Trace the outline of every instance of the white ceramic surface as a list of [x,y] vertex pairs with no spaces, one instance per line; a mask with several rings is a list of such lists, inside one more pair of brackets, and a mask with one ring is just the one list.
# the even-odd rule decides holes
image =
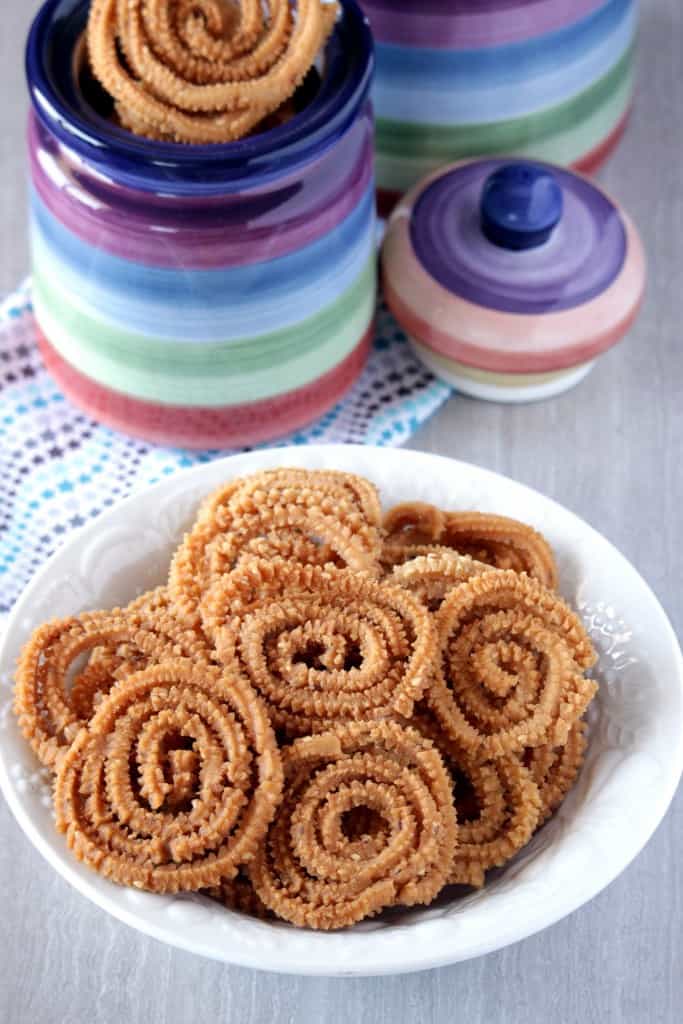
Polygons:
[[[509,375],[489,373],[479,370],[471,370],[463,364],[444,358],[411,337],[410,341],[420,360],[438,377],[461,393],[481,400],[513,404],[536,402],[563,394],[577,385],[585,378],[595,365],[595,359],[564,371],[549,374],[529,375]],[[524,383],[515,382],[515,376],[519,377]]]
[[[683,660],[670,624],[652,592],[632,566],[595,530],[556,503],[510,480],[474,466],[414,451],[328,446],[259,451],[198,467],[130,498],[85,527],[48,562],[25,591],[8,622],[0,656],[0,784],[11,809],[29,838],[54,868],[88,898],[127,924],[170,944],[215,959],[279,972],[326,975],[362,975],[398,973],[448,964],[487,953],[541,930],[582,905],[610,883],[640,851],[667,810],[683,769]],[[484,509],[523,518],[544,532],[557,552],[563,593],[579,611],[601,655],[596,673],[602,687],[592,708],[589,753],[576,786],[557,814],[514,861],[481,891],[456,900],[381,918],[340,933],[324,934],[251,920],[196,896],[159,896],[116,887],[74,860],[53,826],[48,778],[20,736],[11,711],[11,680],[15,657],[32,628],[46,618],[127,601],[164,578],[170,554],[204,494],[221,481],[265,467],[285,464],[345,469],[365,474],[378,484],[385,504],[417,498],[447,507]]]

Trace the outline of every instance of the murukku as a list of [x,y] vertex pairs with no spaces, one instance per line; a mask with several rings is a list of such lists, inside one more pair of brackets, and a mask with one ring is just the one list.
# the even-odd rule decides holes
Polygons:
[[495,867],[501,867],[527,844],[540,822],[543,802],[536,781],[517,755],[507,755],[488,762],[479,763],[464,755],[431,715],[420,713],[415,720],[415,727],[433,741],[443,759],[453,783],[454,802],[458,821],[458,839],[448,879],[448,883],[480,887],[484,884],[486,872]]
[[494,571],[491,566],[445,548],[442,552],[419,556],[395,566],[387,581],[405,587],[418,596],[431,611],[436,611],[445,597],[452,588],[476,575]]
[[[393,906],[428,904],[450,883],[480,887],[491,870],[503,867],[557,808],[576,780],[586,744],[584,713],[598,686],[586,673],[597,657],[581,621],[551,588],[557,577],[552,552],[540,534],[515,520],[472,512],[445,512],[424,502],[395,506],[382,521],[378,489],[353,473],[284,467],[229,481],[206,497],[172,561],[168,584],[144,593],[123,609],[85,613],[38,627],[24,647],[17,668],[14,706],[22,731],[43,764],[55,771],[56,824],[79,859],[115,882],[157,892],[198,891],[237,912],[318,929],[344,928]],[[201,18],[214,0],[177,0],[175,28],[201,33]],[[223,9],[232,40],[247,32],[248,9],[258,36],[261,16],[248,4]],[[134,24],[142,8],[122,1],[115,10]],[[155,17],[151,0],[143,17]]]
[[388,551],[383,560],[393,557],[395,565],[400,559],[400,548],[404,549],[408,558],[424,552],[415,549],[428,544],[449,548],[499,569],[510,569],[527,574],[553,590],[557,585],[557,568],[551,548],[541,534],[526,524],[507,517],[474,511],[455,511],[445,512],[420,502],[399,505],[390,510],[385,517],[384,526]]
[[206,891],[206,895],[219,902],[228,909],[263,920],[276,916],[265,906],[256,893],[248,877],[241,868],[235,878],[222,881],[220,885]]
[[[43,764],[53,769],[59,756],[73,739],[80,727],[93,711],[98,699],[111,688],[120,676],[175,656],[183,650],[168,637],[127,618],[120,609],[112,612],[86,613],[80,616],[48,622],[36,629],[22,651],[15,676],[15,709],[22,732]],[[100,655],[92,665],[87,664],[76,674],[71,688],[68,678],[79,660],[95,651]],[[192,649],[186,652],[197,660],[198,650]]]
[[78,859],[115,882],[157,892],[197,891],[230,879],[252,858],[273,817],[282,793],[282,769],[278,748],[263,705],[246,682],[213,667],[176,659],[145,669],[116,684],[100,704],[86,728],[81,728],[60,762],[55,787],[56,822]]
[[440,643],[440,664],[428,694],[429,704],[446,731],[465,753],[481,761],[545,744],[564,745],[574,723],[582,716],[598,686],[582,673],[595,662],[595,651],[579,619],[559,597],[528,576],[510,571],[497,571],[477,576],[451,590],[435,615]]
[[[436,748],[415,730],[388,722],[349,724],[321,734],[296,741],[282,752],[285,775],[285,795],[266,838],[247,869],[258,897],[280,917],[299,926],[321,929],[343,928],[375,914],[386,906],[428,904],[435,898],[447,879],[457,838],[457,828],[448,773]],[[382,821],[382,826],[369,836],[348,835],[346,818],[364,808]]]
[[169,589],[175,613],[189,626],[199,625],[201,598],[212,584],[234,569],[242,558],[253,554],[278,555],[318,564],[336,563],[360,572],[379,573],[380,534],[375,518],[379,521],[376,492],[369,486],[362,491],[351,482],[359,479],[347,474],[287,470],[277,474],[262,474],[255,478],[232,482],[213,494],[202,506],[198,520],[175,554],[169,574]]
[[574,784],[582,764],[587,743],[586,738],[586,722],[579,721],[570,729],[565,745],[558,746],[545,745],[528,749],[525,753],[523,759],[539,789],[542,807],[539,825],[548,818],[559,807]]
[[[331,470],[309,470],[296,467],[283,467],[278,469],[264,471],[239,480],[215,491],[203,504],[203,513],[212,518],[227,514],[228,522],[235,511],[257,512],[264,502],[284,504],[293,503],[305,506],[314,505],[329,513],[333,512],[338,503],[352,505],[358,513],[362,522],[373,527],[380,527],[382,517],[379,495],[376,487],[364,478],[350,473]],[[321,504],[326,498],[328,502],[326,508]],[[377,543],[374,534],[371,543]]]
[[243,0],[227,3],[217,0],[92,0],[87,29],[88,54],[93,73],[113,100],[120,123],[135,133],[157,139],[197,144],[226,142],[243,137],[290,99],[309,71],[332,30],[338,11],[337,5],[314,0]]
[[293,737],[324,728],[328,723],[343,719],[377,719],[400,715],[408,717],[430,682],[436,650],[436,635],[430,614],[423,604],[403,588],[381,583],[365,575],[339,569],[279,561],[250,560],[210,589],[202,605],[203,625],[223,663],[242,672],[265,701],[275,727]]

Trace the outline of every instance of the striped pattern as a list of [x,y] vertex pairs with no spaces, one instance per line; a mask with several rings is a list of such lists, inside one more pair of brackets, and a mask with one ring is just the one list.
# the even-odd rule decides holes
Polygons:
[[[469,36],[475,11],[471,4],[449,16],[447,5],[410,3],[406,0],[390,16],[386,3],[365,3],[377,40],[377,70],[374,92],[378,189],[400,194],[441,164],[468,157],[506,152],[573,166],[582,165],[594,154],[606,155],[606,140],[612,140],[628,113],[633,93],[634,50],[637,22],[637,0],[608,0],[559,5],[552,1],[498,5],[491,0],[478,13],[478,32]],[[425,45],[425,32],[416,28],[430,12],[442,28],[438,45]],[[507,18],[508,31],[512,25],[510,8],[526,9],[527,20],[516,20],[520,33],[526,24],[526,38],[500,29]],[[548,32],[538,34],[545,14]],[[483,32],[488,17],[489,37]],[[409,39],[409,25],[417,34]]]
[[[482,234],[477,218],[480,196],[490,176],[505,160],[466,161],[443,169],[409,192],[389,220],[382,251],[383,288],[386,301],[426,366],[452,387],[478,398],[507,402],[529,402],[562,393],[585,377],[597,356],[623,338],[636,318],[643,297],[646,272],[642,243],[630,219],[590,181],[560,168],[548,168],[563,191],[563,215],[550,237],[538,247],[521,252],[497,247]],[[458,273],[458,257],[463,256],[462,273]],[[514,305],[500,299],[514,295]]]
[[34,123],[30,133],[32,171],[31,218],[35,314],[42,333],[44,358],[67,393],[88,412],[123,430],[155,440],[191,446],[250,444],[298,427],[334,404],[362,370],[376,305],[375,212],[371,120],[366,110],[321,158],[258,189],[203,202],[138,195],[131,188],[104,184]]

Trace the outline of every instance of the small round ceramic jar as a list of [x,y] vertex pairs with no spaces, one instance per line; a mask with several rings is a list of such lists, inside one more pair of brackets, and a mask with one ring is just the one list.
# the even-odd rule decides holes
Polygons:
[[459,159],[507,153],[551,161],[590,173],[608,156],[624,129],[632,96],[637,0],[375,0],[362,0],[376,40],[377,69],[373,95],[376,118],[377,177],[381,209],[386,213],[401,194],[436,167]]
[[283,124],[237,142],[202,146],[156,142],[129,134],[106,117],[84,88],[77,57],[89,7],[87,0],[47,0],[34,22],[27,46],[27,71],[32,102],[29,132],[34,306],[44,361],[66,394],[93,417],[117,429],[155,442],[186,447],[221,447],[253,444],[301,427],[335,404],[361,372],[369,348],[376,292],[372,117],[368,97],[373,65],[372,41],[365,19],[353,0],[343,0],[342,13],[325,51],[321,71],[298,113]]
[[411,339],[420,358],[437,375],[462,392],[478,398],[506,402],[525,402],[554,396],[577,384],[591,369],[597,356],[622,338],[637,316],[645,285],[645,262],[641,241],[631,221],[617,205],[590,181],[568,170],[537,162],[512,162],[499,159],[458,163],[433,174],[406,196],[395,209],[388,225],[382,256],[384,292],[390,308]]

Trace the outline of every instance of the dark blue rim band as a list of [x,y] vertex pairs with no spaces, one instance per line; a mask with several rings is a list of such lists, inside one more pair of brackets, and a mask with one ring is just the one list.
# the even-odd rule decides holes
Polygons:
[[26,51],[26,72],[33,106],[40,120],[58,140],[120,184],[151,191],[166,191],[176,194],[208,195],[246,185],[252,188],[313,159],[344,133],[356,117],[359,107],[366,101],[374,67],[373,44],[369,26],[355,0],[340,0],[343,14],[326,48],[326,70],[318,93],[304,109],[285,124],[245,139],[225,144],[193,145],[160,142],[139,138],[96,115],[83,101],[73,74],[73,50],[86,24],[88,0],[46,0],[36,17],[30,31]]

